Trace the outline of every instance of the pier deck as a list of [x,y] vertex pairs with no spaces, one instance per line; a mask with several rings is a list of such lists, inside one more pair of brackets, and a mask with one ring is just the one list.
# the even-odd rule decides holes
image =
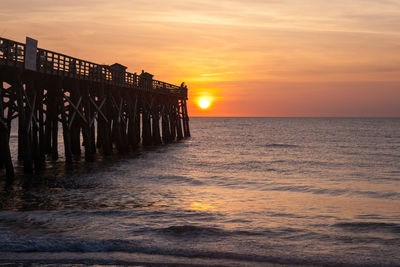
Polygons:
[[153,75],[143,71],[139,74],[127,72],[126,67],[116,63],[112,65],[102,65],[36,47],[38,41],[28,38],[25,44],[0,37],[0,170],[6,168],[6,177],[14,177],[14,172],[9,143],[12,119],[18,119],[18,160],[23,161],[25,172],[32,173],[35,169],[40,170],[44,165],[46,158],[58,160],[58,137],[59,123],[62,127],[66,163],[72,162],[74,157],[80,158],[82,143],[86,161],[92,161],[97,150],[106,155],[110,155],[115,148],[119,153],[124,154],[136,149],[140,143],[145,146],[173,142],[190,136],[189,119],[187,108],[187,87],[183,84],[178,86],[153,79]]

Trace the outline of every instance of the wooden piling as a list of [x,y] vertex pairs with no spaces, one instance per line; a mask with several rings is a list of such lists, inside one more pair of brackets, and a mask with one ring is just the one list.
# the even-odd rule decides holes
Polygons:
[[159,118],[159,106],[157,105],[153,105],[152,112],[152,132],[153,142],[156,146],[157,145],[162,143],[161,139],[159,123],[160,123]]
[[[1,79],[0,81],[0,170],[5,167],[6,172],[6,176],[9,180],[10,179],[14,177],[14,172],[13,163],[12,163],[10,150],[9,143],[9,135],[10,129],[7,124],[6,121],[4,111],[6,108],[4,103],[3,102],[4,97],[5,97],[3,85],[3,81]],[[6,107],[8,108],[8,112],[10,112],[10,107]]]
[[90,140],[91,150],[94,155],[96,152],[96,108],[97,106],[96,101],[96,97],[95,90],[93,90],[93,85],[91,82],[89,85],[89,100],[90,108],[89,112],[90,122],[89,120],[91,134],[90,135]]
[[54,109],[52,108],[53,104],[50,104],[51,101],[49,96],[51,95],[49,88],[51,83],[47,82],[46,85],[46,92],[44,98],[44,104],[45,108],[44,112],[45,116],[44,139],[44,145],[45,153],[46,155],[50,155],[52,150],[51,149],[51,137],[52,125],[51,112],[54,112]]
[[116,93],[112,96],[113,106],[113,114],[112,119],[113,117],[112,128],[112,136],[116,145],[117,150],[119,154],[125,154],[126,149],[125,140],[125,131],[126,131],[124,118],[123,116],[124,100],[119,93],[120,92],[114,92]]
[[46,108],[45,133],[46,153],[50,155],[52,160],[58,160],[58,120],[59,108],[57,88],[57,78],[53,78],[49,79],[46,85],[47,89],[46,98],[45,104]]
[[128,154],[130,146],[129,145],[128,130],[129,106],[126,100],[130,98],[129,97],[126,93],[127,92],[121,92],[120,96],[123,104],[122,103],[122,108],[120,116],[121,116],[121,123],[120,121],[121,127],[120,126],[121,131],[122,149],[122,154]]
[[38,136],[39,127],[38,114],[38,98],[38,90],[41,90],[37,86],[36,81],[32,79],[26,83],[25,106],[27,118],[28,143],[26,145],[31,146],[30,151],[34,166],[35,170],[38,171],[42,168],[42,161],[40,153],[39,143]]
[[[1,136],[2,132],[6,133],[7,135],[8,129],[6,122],[4,118],[3,99],[3,83],[1,78],[0,80],[0,147],[1,149],[5,149],[4,146],[7,142],[4,142],[4,145],[3,143],[3,137]],[[0,172],[4,167],[4,163],[5,159],[3,155],[2,157],[2,150],[0,150]]]
[[89,162],[94,160],[94,154],[92,141],[93,142],[93,138],[92,133],[93,135],[91,120],[91,104],[89,98],[90,97],[89,92],[88,84],[86,83],[81,89],[82,102],[84,111],[84,116],[85,120],[83,126],[83,144],[85,148],[85,160]]
[[17,80],[12,87],[13,91],[14,89],[16,93],[18,112],[18,160],[23,162],[24,158],[26,143],[26,130],[25,113],[24,106],[23,95],[22,91],[24,90],[22,86],[22,81],[18,80]]
[[176,119],[172,103],[170,103],[168,109],[168,113],[170,120],[169,118],[170,128],[170,139],[172,142],[176,140]]
[[186,139],[187,135],[187,126],[186,122],[185,113],[183,105],[183,101],[181,99],[179,106],[180,112],[182,119],[183,135]]
[[79,80],[72,80],[70,87],[70,95],[69,99],[71,103],[70,104],[71,120],[69,123],[71,138],[71,150],[73,155],[77,158],[79,158],[81,154],[81,129],[84,122],[83,119],[84,119],[82,105],[82,98],[80,92],[80,85]]
[[177,132],[177,140],[181,140],[183,139],[182,126],[182,122],[181,115],[179,107],[179,102],[175,103],[174,108],[176,116]]
[[108,119],[107,118],[107,111],[106,107],[108,103],[107,101],[107,97],[105,93],[105,88],[104,84],[99,84],[98,93],[98,103],[99,101],[98,109],[99,107],[98,114],[98,139],[97,147],[102,149],[103,154],[107,156],[111,154],[110,135],[110,123]]
[[147,100],[144,96],[142,99],[141,107],[142,113],[142,121],[141,119],[142,125],[142,142],[144,146],[147,146],[152,145],[152,141],[151,124],[150,113],[151,115],[151,109],[152,103],[149,103],[148,98]]
[[137,149],[138,145],[138,133],[137,128],[138,126],[137,121],[139,117],[136,115],[139,113],[138,108],[138,97],[139,96],[135,95],[130,99],[129,110],[129,114],[128,131],[128,135],[129,143],[132,149],[133,150]]
[[190,137],[189,119],[188,113],[187,110],[187,106],[185,98],[183,101],[182,99],[182,109],[183,117],[184,131],[184,136],[186,137]]
[[150,114],[148,110],[145,110],[142,114],[142,136],[143,144],[144,146],[148,146],[152,144],[151,129]]
[[166,144],[171,142],[170,132],[169,125],[170,125],[169,122],[168,114],[164,107],[162,114],[162,132],[163,142]]
[[[27,120],[26,115],[30,113],[29,110],[29,106],[27,102],[26,109],[24,107],[24,97],[26,93],[22,83],[21,77],[19,75],[15,84],[15,88],[17,97],[17,101],[19,118],[18,133],[18,144],[19,160],[23,160],[24,164],[24,173],[33,173],[33,165],[32,154],[31,139],[29,135],[30,133],[29,128],[30,124]],[[25,96],[25,100],[30,101],[26,98]]]
[[136,143],[139,144],[141,141],[141,120],[140,105],[138,104],[136,108],[136,115],[134,115],[135,117],[135,125],[134,129],[136,132],[136,136],[135,134],[136,139]]
[[44,84],[43,82],[37,82],[38,86],[37,91],[38,99],[37,103],[38,117],[38,124],[39,146],[39,150],[40,164],[43,165],[45,161],[45,144],[46,146],[45,136],[44,125],[45,127],[44,114],[44,104],[45,106],[44,92],[43,88]]
[[67,91],[65,87],[64,85],[63,87],[63,81],[60,77],[60,79],[57,79],[56,86],[57,91],[58,103],[60,103],[60,109],[61,117],[63,132],[64,147],[65,155],[65,160],[68,164],[72,162],[72,156],[71,137],[71,133],[69,125],[69,115],[71,114],[71,110],[66,108],[67,101],[66,98]]
[[112,135],[112,104],[111,91],[109,87],[108,87],[104,89],[109,89],[104,91],[104,95],[105,99],[106,99],[105,104],[102,110],[107,118],[107,123],[106,121],[104,135],[106,135],[104,139],[102,139],[107,141],[104,143],[104,147],[105,155],[109,155],[111,154],[113,150]]

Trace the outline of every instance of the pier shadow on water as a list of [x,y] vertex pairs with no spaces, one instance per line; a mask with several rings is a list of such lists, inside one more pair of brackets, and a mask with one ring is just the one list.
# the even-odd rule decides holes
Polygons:
[[[62,194],[63,191],[68,192],[75,189],[82,190],[94,190],[103,186],[101,185],[102,179],[96,182],[96,179],[86,179],[102,175],[106,171],[107,171],[120,162],[138,159],[144,153],[159,153],[164,150],[167,149],[168,145],[161,146],[141,147],[136,151],[126,155],[120,155],[115,153],[106,157],[98,153],[92,162],[86,162],[83,156],[75,159],[69,163],[63,162],[63,156],[57,161],[47,160],[40,170],[36,170],[33,174],[24,173],[24,167],[22,162],[15,161],[15,177],[10,179],[2,175],[0,182],[0,210],[28,211],[37,210],[61,210],[72,207],[71,205],[66,207],[64,201],[70,202],[72,199],[64,200],[56,197],[56,195],[66,195]],[[103,203],[90,203],[86,200],[79,204],[79,198],[73,200],[73,204],[74,208],[95,209],[104,207]]]

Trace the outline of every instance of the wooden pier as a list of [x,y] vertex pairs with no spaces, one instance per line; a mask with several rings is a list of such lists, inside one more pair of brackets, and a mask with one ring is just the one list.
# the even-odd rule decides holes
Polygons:
[[126,71],[126,67],[119,64],[101,65],[43,49],[38,49],[36,40],[27,37],[25,44],[0,37],[0,171],[4,168],[8,178],[15,176],[9,143],[12,119],[18,119],[18,160],[23,161],[25,173],[30,173],[43,167],[46,159],[58,160],[58,137],[59,123],[62,129],[65,152],[65,162],[70,163],[75,158],[81,158],[81,147],[84,146],[85,161],[94,161],[96,150],[108,156],[116,149],[122,155],[134,150],[141,144],[145,146],[170,143],[190,136],[189,121],[187,109],[187,87],[183,84],[178,86],[155,80],[151,74],[142,71],[140,75]]

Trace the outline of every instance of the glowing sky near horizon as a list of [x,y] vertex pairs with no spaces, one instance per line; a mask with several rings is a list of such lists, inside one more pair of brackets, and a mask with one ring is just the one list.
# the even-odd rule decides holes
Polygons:
[[[29,36],[39,40],[39,47],[48,49],[100,63],[109,64],[116,62],[126,65],[131,72],[145,70],[154,74],[156,79],[178,84],[184,81],[190,89],[189,102],[189,113],[194,116],[400,116],[400,1],[390,0],[246,0],[165,1],[91,0],[55,1],[51,0],[28,1],[18,0],[3,0],[0,12],[0,36],[21,41]],[[201,109],[198,104],[199,98],[208,98],[211,104],[208,109]]]

